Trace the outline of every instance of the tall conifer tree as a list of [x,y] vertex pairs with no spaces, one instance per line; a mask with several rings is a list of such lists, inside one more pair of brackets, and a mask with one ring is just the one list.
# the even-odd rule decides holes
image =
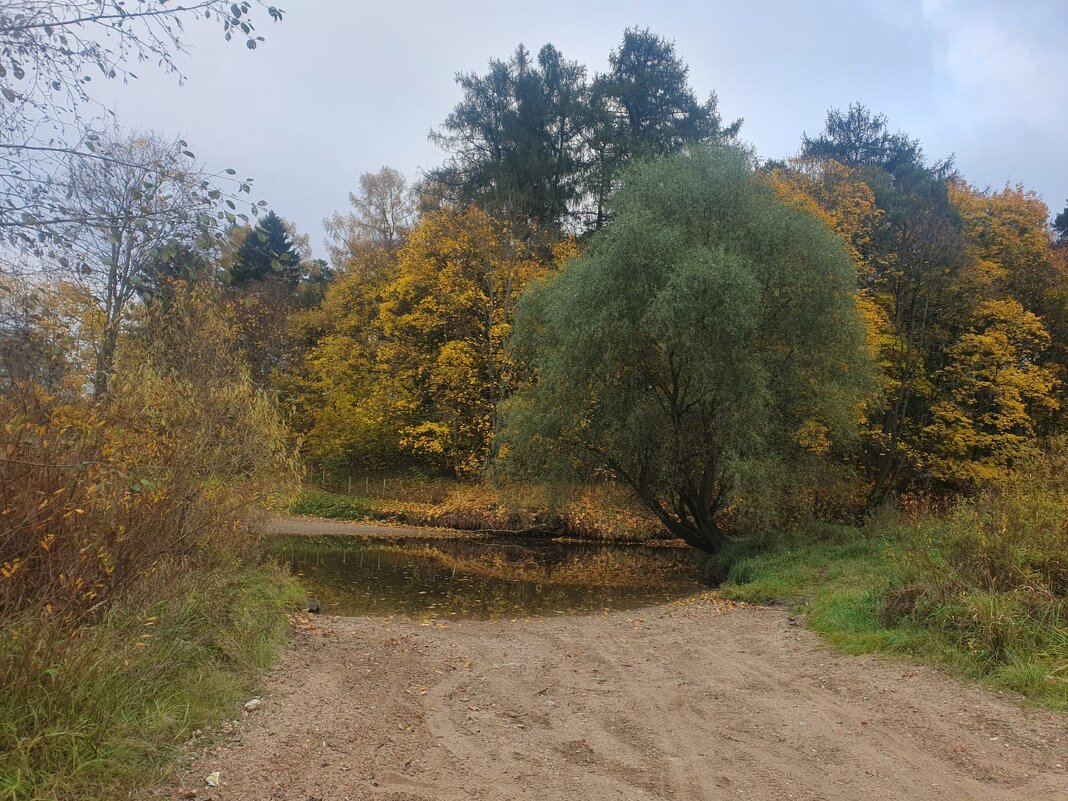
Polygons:
[[281,218],[273,210],[268,212],[248,234],[235,256],[231,270],[231,280],[234,287],[254,281],[262,281],[272,277],[281,278],[290,283],[295,283],[299,278],[299,266],[300,258]]

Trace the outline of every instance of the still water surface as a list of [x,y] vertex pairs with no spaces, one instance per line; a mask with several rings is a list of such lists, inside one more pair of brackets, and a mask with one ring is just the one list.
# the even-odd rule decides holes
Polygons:
[[505,540],[405,538],[389,539],[366,537],[283,537],[277,547],[278,554],[301,579],[308,593],[319,600],[324,614],[360,616],[398,614],[420,618],[506,618],[533,615],[586,614],[609,610],[623,610],[667,602],[702,590],[695,555],[689,549]]

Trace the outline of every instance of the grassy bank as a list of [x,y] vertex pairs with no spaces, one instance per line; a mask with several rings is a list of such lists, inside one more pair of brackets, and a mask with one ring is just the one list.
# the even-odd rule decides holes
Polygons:
[[719,591],[729,599],[785,605],[838,648],[849,653],[883,653],[939,664],[961,676],[982,681],[992,687],[1017,691],[1038,704],[1068,712],[1068,619],[1063,588],[1042,586],[1040,565],[1056,571],[1065,554],[1052,550],[1037,554],[1024,543],[1030,535],[1023,526],[1001,532],[1015,542],[999,550],[1017,564],[1017,575],[1026,581],[1012,582],[1012,570],[973,546],[993,506],[1005,506],[1006,496],[984,498],[944,518],[921,521],[872,523],[862,529],[822,525],[775,537],[758,549],[738,552]]
[[663,529],[655,518],[643,509],[624,488],[606,485],[582,488],[565,493],[534,485],[502,487],[465,483],[447,479],[415,479],[393,476],[349,483],[343,492],[307,487],[290,508],[291,513],[346,520],[369,520],[403,525],[439,527],[470,531],[479,530],[509,531],[542,530],[558,535],[586,539],[625,542],[635,542],[663,536]]
[[321,490],[307,489],[300,493],[288,509],[291,514],[304,515],[340,520],[385,520],[385,516],[367,499],[348,496]]
[[157,780],[179,755],[193,732],[236,714],[285,641],[288,633],[287,611],[299,600],[299,586],[275,567],[241,567],[236,565],[207,574],[192,571],[174,582],[162,580],[115,604],[102,619],[73,635],[61,624],[49,626],[38,618],[9,621],[0,634],[0,798],[4,801],[35,801],[122,797],[125,790]]

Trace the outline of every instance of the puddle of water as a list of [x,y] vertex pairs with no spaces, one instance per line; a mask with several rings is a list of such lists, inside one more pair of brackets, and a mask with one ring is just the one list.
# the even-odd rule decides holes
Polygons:
[[284,537],[276,547],[278,555],[302,581],[309,594],[320,601],[322,613],[348,616],[399,614],[419,618],[488,619],[540,615],[580,614],[637,608],[681,598],[701,590],[696,558],[690,549],[465,539],[387,539],[355,537]]

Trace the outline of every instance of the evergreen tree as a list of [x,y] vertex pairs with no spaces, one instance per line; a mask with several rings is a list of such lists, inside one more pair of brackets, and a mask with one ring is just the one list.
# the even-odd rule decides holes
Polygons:
[[232,285],[239,286],[254,281],[262,281],[272,277],[279,277],[290,283],[296,283],[300,278],[299,268],[300,258],[281,218],[272,210],[265,215],[245,238],[235,256],[230,271]]
[[585,68],[567,60],[551,45],[543,46],[535,62],[522,44],[508,61],[491,60],[487,75],[461,74],[457,78],[464,96],[444,122],[441,131],[431,133],[431,139],[453,154],[447,163],[430,174],[430,181],[443,187],[453,201],[476,203],[496,217],[519,223],[557,229],[565,223],[570,207],[577,198],[582,125],[585,118]]
[[649,158],[679,151],[688,145],[728,139],[737,132],[741,121],[723,126],[714,93],[702,104],[688,84],[688,70],[670,42],[646,30],[628,29],[620,47],[610,55],[610,70],[587,84],[585,66],[566,60],[552,44],[543,47],[535,60],[521,44],[508,62],[492,60],[487,75],[462,74],[457,77],[464,96],[431,139],[451,153],[447,163],[429,175],[428,187],[438,186],[452,202],[477,204],[498,218],[557,231],[578,220],[599,227],[607,218],[606,203],[622,167],[633,158]]
[[847,111],[832,108],[827,114],[824,132],[815,137],[803,136],[802,157],[818,160],[833,160],[848,167],[879,168],[896,175],[908,168],[922,168],[924,163],[924,156],[918,140],[912,139],[902,132],[890,133],[886,115],[873,113],[861,103],[852,103]]
[[704,103],[699,102],[689,83],[688,67],[677,54],[674,43],[645,29],[626,29],[621,46],[610,54],[610,70],[595,79],[591,88],[587,142],[591,155],[586,188],[592,204],[590,211],[595,228],[606,222],[606,203],[622,167],[632,159],[646,159],[677,152],[689,145],[733,139],[740,128],[741,119],[724,126],[717,108],[717,96],[712,92]]
[[1068,204],[1056,217],[1053,226],[1057,245],[1061,247],[1068,247]]

